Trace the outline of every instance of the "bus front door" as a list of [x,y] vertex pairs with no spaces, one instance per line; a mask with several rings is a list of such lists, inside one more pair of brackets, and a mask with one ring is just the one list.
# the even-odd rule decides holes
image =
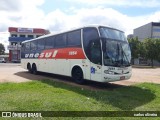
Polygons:
[[85,79],[96,81],[101,81],[101,77],[102,75],[101,74],[102,70],[102,66],[97,64],[95,64],[88,60],[83,60],[83,64],[81,65],[85,66]]
[[90,62],[91,60],[90,65],[90,74],[91,74],[90,76],[91,80],[96,81],[101,81],[102,66],[102,55],[100,42],[97,40],[93,40],[90,47]]
[[90,72],[91,76],[90,74],[91,80],[95,81],[99,81],[100,83],[101,79],[102,73],[101,75],[102,70],[102,66],[100,65],[96,65],[91,63],[90,70]]

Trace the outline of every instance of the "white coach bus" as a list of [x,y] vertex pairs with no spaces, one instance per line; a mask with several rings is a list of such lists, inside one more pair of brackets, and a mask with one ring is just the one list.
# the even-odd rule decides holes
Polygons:
[[120,31],[120,30],[104,26],[96,25],[91,26],[87,26],[80,28],[64,32],[58,34],[54,34],[46,35],[41,37],[26,41],[22,42],[21,59],[22,67],[26,69],[31,73],[35,74],[39,71],[44,72],[57,74],[67,76],[71,76],[77,83],[81,84],[85,82],[85,80],[89,80],[101,82],[110,82],[129,79],[131,76],[131,53],[129,45],[127,40],[125,37],[124,32]]

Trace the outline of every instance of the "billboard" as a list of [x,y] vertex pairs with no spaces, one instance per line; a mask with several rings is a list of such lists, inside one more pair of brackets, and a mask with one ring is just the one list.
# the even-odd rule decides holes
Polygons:
[[18,31],[16,32],[25,33],[33,33],[33,28],[18,28]]

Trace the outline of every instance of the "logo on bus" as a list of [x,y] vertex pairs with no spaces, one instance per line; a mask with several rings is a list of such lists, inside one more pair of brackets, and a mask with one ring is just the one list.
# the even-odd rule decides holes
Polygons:
[[69,51],[69,55],[77,55],[77,51]]
[[25,54],[25,58],[55,58],[58,52],[58,50],[53,51],[55,52],[49,52],[35,53]]

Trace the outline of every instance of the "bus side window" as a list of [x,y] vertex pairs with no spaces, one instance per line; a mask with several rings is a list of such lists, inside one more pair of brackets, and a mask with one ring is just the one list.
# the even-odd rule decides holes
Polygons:
[[25,45],[25,51],[30,51],[30,42],[26,42]]
[[25,44],[24,43],[20,46],[22,46],[21,49],[22,52],[26,51],[25,50]]
[[76,46],[81,45],[81,31],[80,30],[76,30],[76,31],[69,32],[67,38],[67,46]]
[[96,64],[100,64],[101,66],[102,62],[102,58],[101,47],[100,41],[96,40],[95,40],[91,42],[91,62],[92,62]]
[[30,50],[33,51],[37,49],[37,41],[36,40],[31,42],[31,46],[29,47],[31,47]]
[[47,49],[54,48],[54,37],[52,36],[50,37],[49,37],[45,39],[45,48]]
[[84,50],[86,54],[86,55],[90,61],[96,64],[102,64],[101,52],[100,41],[97,29],[95,28],[86,28],[84,29],[83,30],[83,42]]
[[66,34],[60,34],[59,36],[58,34],[55,38],[55,43],[54,41],[55,47],[65,47],[66,45]]
[[43,50],[45,45],[45,40],[44,39],[40,39],[39,41],[38,39],[38,50]]

